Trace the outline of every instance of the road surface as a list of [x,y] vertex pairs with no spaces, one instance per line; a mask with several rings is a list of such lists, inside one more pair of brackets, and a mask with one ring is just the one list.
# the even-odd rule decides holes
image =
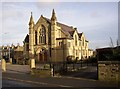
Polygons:
[[[30,73],[29,66],[23,65],[13,65],[7,64],[7,68],[8,66],[7,71],[8,72],[3,72],[2,75],[2,87],[81,87],[88,88],[89,86],[89,88],[93,87],[91,88],[102,87],[118,87],[118,84],[112,84],[104,83],[94,79],[84,78],[85,77],[80,78],[82,77],[77,77],[78,76],[85,75],[85,73],[87,73],[88,69],[83,70],[84,73],[82,74],[83,73],[74,74],[72,77],[72,73],[69,77],[68,75],[59,77],[41,77],[43,78],[35,76],[28,74]],[[90,74],[86,74],[88,77],[89,75]],[[76,77],[74,77],[75,75]]]

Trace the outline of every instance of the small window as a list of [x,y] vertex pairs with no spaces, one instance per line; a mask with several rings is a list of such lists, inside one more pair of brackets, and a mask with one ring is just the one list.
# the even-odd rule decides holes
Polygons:
[[63,42],[59,42],[59,45],[62,49],[63,45]]
[[86,43],[86,49],[87,47],[87,41]]
[[77,55],[77,49],[76,51],[76,57]]
[[61,43],[62,42],[59,42],[59,47]]

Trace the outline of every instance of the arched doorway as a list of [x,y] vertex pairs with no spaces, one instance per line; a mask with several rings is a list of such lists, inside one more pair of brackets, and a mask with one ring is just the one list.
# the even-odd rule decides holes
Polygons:
[[39,62],[47,62],[47,50],[46,49],[42,49],[39,54],[38,56]]

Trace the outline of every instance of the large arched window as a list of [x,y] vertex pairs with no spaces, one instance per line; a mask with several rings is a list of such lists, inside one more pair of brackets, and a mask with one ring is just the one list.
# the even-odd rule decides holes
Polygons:
[[77,46],[77,36],[75,34],[75,46]]
[[40,30],[40,43],[42,44],[46,44],[46,31],[45,26],[42,25],[41,29]]

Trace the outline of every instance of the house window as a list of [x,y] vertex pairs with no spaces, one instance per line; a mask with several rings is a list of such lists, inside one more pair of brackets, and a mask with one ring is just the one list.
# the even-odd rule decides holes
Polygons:
[[83,37],[82,41],[83,47],[84,45],[84,39]]
[[77,55],[77,49],[76,51],[76,57]]
[[41,29],[40,30],[40,43],[42,44],[46,44],[46,30],[44,26],[42,25]]
[[59,42],[59,46],[61,46],[61,42]]
[[85,48],[87,48],[87,41],[85,44]]
[[77,36],[75,34],[75,46],[77,46]]
[[63,48],[61,47],[63,47],[63,42],[59,42],[59,47]]

